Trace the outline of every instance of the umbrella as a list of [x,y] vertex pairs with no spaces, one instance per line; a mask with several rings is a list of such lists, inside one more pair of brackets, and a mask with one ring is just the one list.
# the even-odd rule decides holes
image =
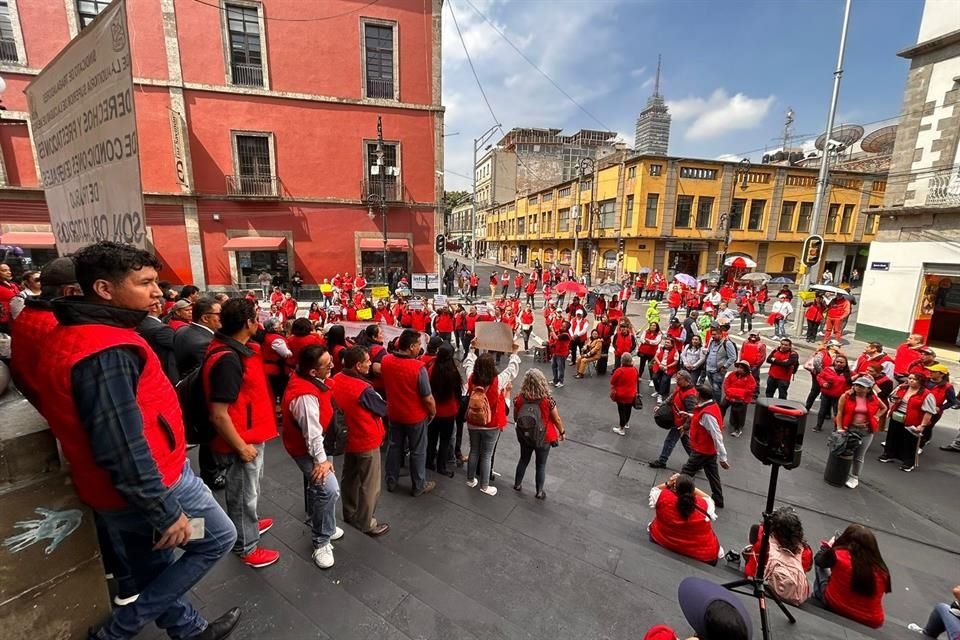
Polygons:
[[823,285],[820,284],[816,285],[812,285],[810,288],[811,290],[838,295],[846,295],[849,293],[845,290],[831,285]]
[[639,269],[638,273],[641,274],[647,274],[651,272],[653,270],[649,267],[643,267]]
[[746,268],[755,268],[758,264],[751,259],[744,256],[733,256],[727,258],[724,262],[725,266],[737,268],[741,269]]
[[679,273],[674,276],[674,278],[676,281],[688,287],[695,287],[697,284],[697,279],[685,273]]
[[698,280],[703,281],[708,281],[719,280],[721,274],[717,271],[711,271],[698,277]]
[[562,282],[557,286],[556,290],[558,294],[563,294],[572,293],[578,296],[585,296],[587,293],[587,287],[573,280],[569,280]]
[[771,280],[770,279],[770,283],[775,284],[794,284],[794,281],[792,279],[784,277],[778,277]]
[[599,295],[610,296],[619,294],[622,289],[621,285],[613,282],[606,282],[608,283],[603,283],[593,288],[593,292],[599,294]]
[[747,281],[759,281],[761,282],[770,280],[771,276],[768,274],[759,272],[745,274],[739,279]]

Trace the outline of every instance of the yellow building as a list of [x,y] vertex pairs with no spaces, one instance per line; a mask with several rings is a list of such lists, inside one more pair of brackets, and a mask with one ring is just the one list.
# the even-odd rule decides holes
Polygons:
[[[808,234],[816,189],[817,169],[774,165],[740,165],[728,162],[641,155],[602,165],[594,172],[490,209],[486,219],[489,252],[508,263],[516,256],[527,266],[539,259],[543,265],[559,264],[594,274],[595,278],[634,273],[644,267],[675,273],[701,274],[718,268],[722,256],[745,256],[757,262],[757,271],[798,279],[801,245]],[[828,201],[818,225],[827,245],[821,267],[830,270],[839,281],[856,268],[864,272],[868,245],[875,237],[879,218],[869,210],[882,204],[887,179],[881,175],[831,171]],[[623,242],[623,256],[619,256],[620,238]]]

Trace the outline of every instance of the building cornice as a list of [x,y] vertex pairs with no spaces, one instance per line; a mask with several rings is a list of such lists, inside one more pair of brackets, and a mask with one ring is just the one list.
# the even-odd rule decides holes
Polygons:
[[954,44],[960,43],[960,29],[958,29],[899,51],[896,56],[908,59],[912,59],[919,56],[930,53]]

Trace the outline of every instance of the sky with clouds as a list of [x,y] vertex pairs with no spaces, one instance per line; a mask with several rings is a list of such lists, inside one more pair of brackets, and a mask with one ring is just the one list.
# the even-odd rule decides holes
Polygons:
[[[445,188],[470,189],[473,140],[498,121],[505,130],[518,126],[562,128],[568,134],[582,128],[617,130],[632,147],[636,115],[652,92],[658,53],[663,55],[661,89],[673,117],[669,154],[691,157],[761,157],[764,148],[779,149],[785,111],[791,107],[795,113],[794,133],[801,142],[815,137],[825,128],[843,13],[844,0],[445,0],[443,14],[443,102],[445,106]],[[837,121],[866,124],[867,131],[897,121],[909,63],[895,53],[916,42],[923,5],[922,0],[854,0]],[[494,115],[488,110],[469,65],[456,28],[457,23]]]

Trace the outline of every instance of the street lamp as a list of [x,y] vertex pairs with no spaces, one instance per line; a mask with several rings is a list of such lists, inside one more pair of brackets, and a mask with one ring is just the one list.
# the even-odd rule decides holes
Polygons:
[[[736,193],[736,188],[739,182],[741,190],[747,190],[749,181],[749,175],[752,165],[748,159],[744,158],[737,165],[735,176],[731,189],[730,200],[730,208],[729,212],[721,214],[720,219],[720,228],[724,234],[723,241],[723,248],[720,258],[720,263],[718,269],[722,277],[724,273],[724,268],[729,247],[731,231],[730,224],[732,217],[734,201],[734,197]],[[740,212],[742,216],[744,212]]]
[[[591,175],[591,202],[587,220],[588,224],[588,241],[589,243],[592,235],[593,221],[592,214],[595,209],[595,191],[596,185],[595,166],[595,162],[592,158],[587,157],[580,159],[579,168],[579,178],[577,188],[578,192],[577,199],[577,214],[575,227],[574,248],[574,265],[575,277],[579,278],[581,269],[578,269],[579,257],[579,235],[582,230],[581,217],[581,196],[582,190],[580,186],[584,176],[588,171]],[[588,244],[588,270],[592,270],[592,247]]]
[[368,206],[368,216],[372,221],[375,217],[374,206],[379,207],[383,237],[383,280],[385,284],[389,282],[388,273],[388,245],[387,212],[385,188],[385,177],[386,173],[384,143],[382,129],[382,119],[378,115],[377,126],[377,143],[375,151],[375,164],[370,167],[371,180],[374,184],[375,189],[370,191],[367,198]]
[[477,204],[476,200],[477,186],[477,158],[478,150],[485,145],[488,140],[496,131],[501,130],[501,125],[497,123],[484,132],[479,138],[475,138],[473,142],[473,165],[472,167],[473,179],[471,217],[471,250],[472,272],[476,271],[477,258],[476,237],[476,218]]

